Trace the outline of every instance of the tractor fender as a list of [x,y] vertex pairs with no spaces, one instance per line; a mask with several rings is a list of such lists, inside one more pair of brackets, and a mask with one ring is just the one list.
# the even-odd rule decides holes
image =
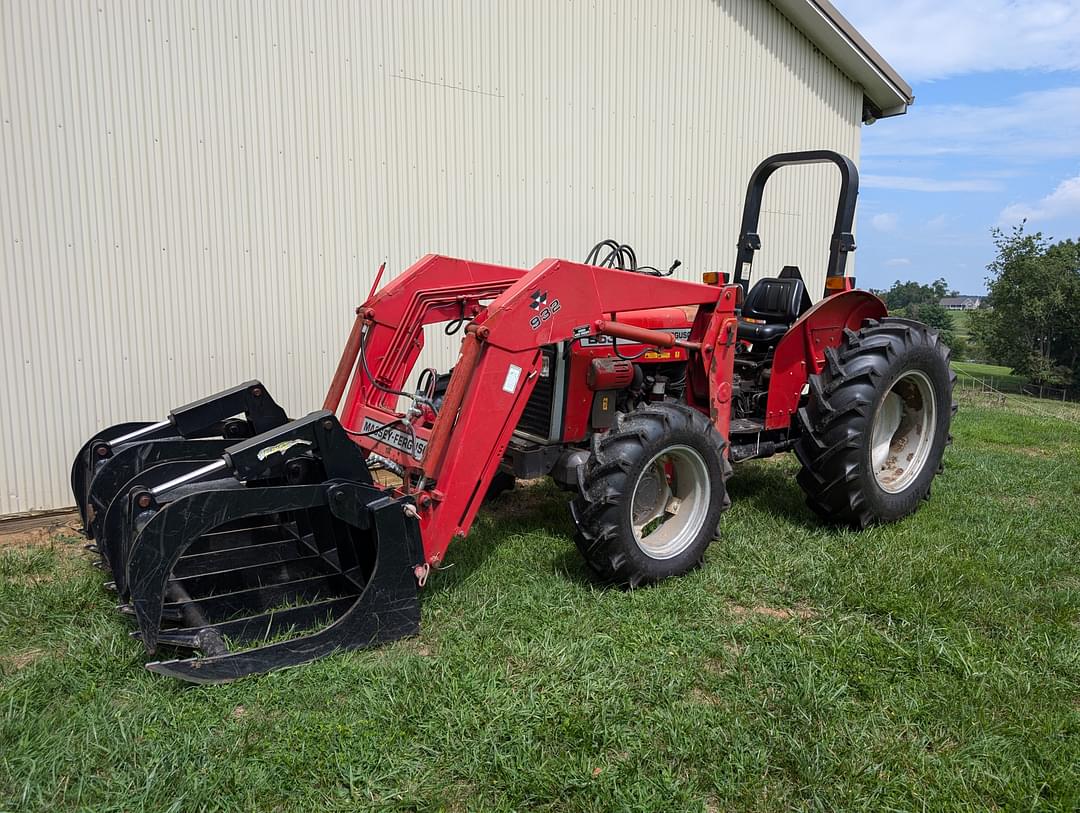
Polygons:
[[797,410],[809,376],[820,373],[825,364],[825,350],[830,347],[839,347],[846,329],[857,330],[866,319],[881,319],[887,315],[887,308],[879,298],[863,290],[850,290],[826,297],[814,305],[798,319],[780,341],[775,349],[768,394],[765,426],[767,430],[788,428],[793,414]]

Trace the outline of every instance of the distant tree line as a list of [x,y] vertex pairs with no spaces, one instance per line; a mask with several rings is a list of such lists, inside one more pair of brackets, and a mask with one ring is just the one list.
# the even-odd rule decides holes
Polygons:
[[1080,382],[1080,243],[1072,240],[1052,242],[1040,233],[1026,234],[1023,223],[1008,233],[996,228],[993,233],[997,256],[988,267],[989,308],[970,312],[969,327],[972,338],[986,353],[991,361],[1010,367],[1015,373],[1028,376],[1035,383],[1063,388]]
[[1009,367],[1016,374],[1028,377],[1033,383],[1059,387],[1080,386],[1080,242],[1069,240],[1053,242],[1040,233],[1026,234],[1023,223],[1008,233],[996,228],[992,232],[997,255],[988,267],[988,295],[979,309],[963,312],[970,336],[966,339],[956,331],[955,314],[939,304],[942,298],[959,295],[942,278],[928,284],[896,281],[888,290],[874,292],[884,300],[891,314],[917,319],[937,329],[956,359],[972,358]]
[[937,330],[945,343],[954,351],[954,357],[962,357],[963,343],[956,333],[952,314],[939,303],[944,297],[959,296],[958,292],[950,289],[945,279],[938,279],[928,285],[912,281],[895,281],[890,289],[875,292],[885,303],[891,315],[906,317],[920,321]]

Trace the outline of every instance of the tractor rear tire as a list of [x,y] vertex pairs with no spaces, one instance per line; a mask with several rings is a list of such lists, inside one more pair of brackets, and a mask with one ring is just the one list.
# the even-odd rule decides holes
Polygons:
[[809,398],[797,415],[798,438],[794,450],[803,467],[797,479],[806,494],[808,505],[823,519],[856,528],[896,521],[914,512],[930,495],[932,480],[941,469],[944,449],[951,441],[949,429],[957,407],[953,399],[955,375],[950,366],[950,352],[936,332],[922,323],[888,316],[880,321],[868,320],[858,332],[846,331],[839,348],[828,348],[823,373],[809,377]]
[[702,413],[683,404],[664,402],[643,407],[627,414],[619,414],[611,431],[593,438],[592,454],[579,474],[580,493],[570,504],[577,527],[576,544],[594,575],[602,581],[632,587],[654,583],[689,571],[700,564],[706,549],[714,537],[721,514],[730,504],[725,485],[731,471],[722,436]]

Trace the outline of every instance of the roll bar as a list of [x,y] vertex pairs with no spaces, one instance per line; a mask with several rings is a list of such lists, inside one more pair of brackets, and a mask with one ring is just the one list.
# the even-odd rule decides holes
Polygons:
[[753,172],[748,185],[740,230],[737,259],[733,280],[747,292],[755,252],[761,248],[761,240],[757,230],[765,185],[777,170],[786,166],[821,163],[834,163],[841,173],[841,185],[831,241],[824,295],[829,293],[828,280],[834,277],[843,277],[848,253],[856,249],[852,232],[859,182],[857,168],[849,158],[829,149],[776,154],[762,161]]

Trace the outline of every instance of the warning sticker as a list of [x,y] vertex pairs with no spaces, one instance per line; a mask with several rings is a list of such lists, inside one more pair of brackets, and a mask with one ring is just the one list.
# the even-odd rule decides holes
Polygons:
[[297,445],[312,446],[312,442],[302,439],[294,439],[281,442],[277,444],[265,447],[257,452],[257,460],[262,461],[274,454],[282,453]]
[[502,387],[503,391],[512,394],[516,391],[516,388],[521,376],[522,368],[514,364],[510,364]]

